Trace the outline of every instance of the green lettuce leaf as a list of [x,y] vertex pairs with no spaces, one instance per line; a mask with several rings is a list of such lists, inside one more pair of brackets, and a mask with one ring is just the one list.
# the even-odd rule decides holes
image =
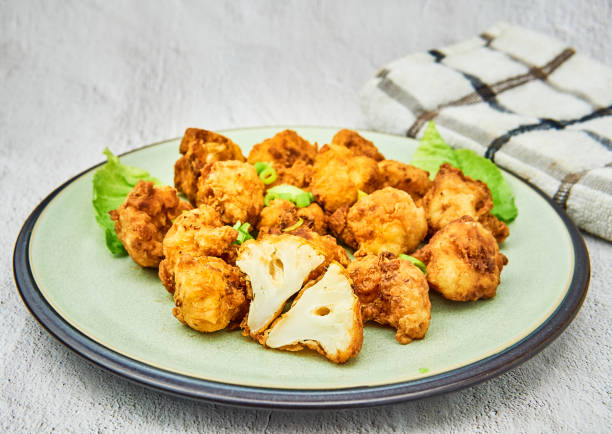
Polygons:
[[488,159],[478,155],[474,151],[467,149],[459,149],[455,151],[459,165],[458,167],[469,177],[482,181],[488,186],[492,196],[494,206],[491,212],[496,217],[505,222],[511,222],[517,217],[518,213],[513,194],[501,171],[493,162]]
[[111,253],[116,256],[124,256],[126,252],[122,244],[119,240],[115,232],[114,223],[110,218],[109,211],[116,209],[122,204],[129,193],[139,180],[152,181],[158,185],[160,181],[150,176],[148,172],[142,169],[122,164],[114,154],[106,147],[103,151],[107,158],[107,162],[98,169],[96,171],[93,176],[93,198],[92,203],[96,214],[95,218],[99,225],[104,229],[106,244]]
[[446,162],[458,168],[458,162],[454,150],[446,143],[437,130],[433,121],[430,121],[427,126],[421,139],[419,146],[414,153],[411,160],[411,164],[429,172],[431,180],[433,180],[440,166]]
[[501,171],[494,163],[470,150],[466,149],[459,149],[455,150],[445,143],[437,130],[432,120],[427,126],[419,145],[411,160],[411,164],[428,171],[432,180],[442,163],[448,163],[462,170],[465,175],[486,183],[491,192],[494,206],[491,213],[504,222],[509,223],[517,217],[518,213],[513,194]]

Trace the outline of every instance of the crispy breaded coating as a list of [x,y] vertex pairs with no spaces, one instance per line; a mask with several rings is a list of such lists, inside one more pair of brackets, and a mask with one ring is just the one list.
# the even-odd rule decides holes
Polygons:
[[267,189],[276,185],[285,184],[293,185],[300,188],[307,186],[310,180],[313,162],[317,153],[317,147],[301,137],[293,130],[284,130],[258,144],[254,145],[248,157],[248,161],[251,165],[257,162],[267,162],[272,164],[277,173],[278,177],[276,181],[266,186]]
[[415,202],[423,197],[432,186],[432,182],[429,178],[429,172],[412,165],[392,160],[384,160],[377,163],[382,177],[382,187],[393,187],[409,193]]
[[243,155],[239,146],[228,138],[214,132],[206,130],[194,128],[188,128],[185,132],[180,144],[179,150],[182,155],[175,164],[175,172],[174,181],[176,188],[186,196],[190,202],[195,203],[197,190],[197,181],[200,175],[201,170],[206,164],[218,161],[235,160],[244,162],[245,158]]
[[379,151],[374,144],[374,143],[366,139],[355,131],[347,129],[342,129],[336,133],[332,139],[331,143],[343,146],[351,150],[354,155],[369,157],[377,161],[384,161],[384,157]]
[[433,186],[423,198],[422,204],[425,210],[430,233],[432,234],[439,230],[449,223],[463,216],[469,216],[482,223],[491,231],[498,242],[502,242],[509,234],[507,226],[490,213],[493,203],[490,191],[485,183],[465,176],[461,170],[445,162],[440,168],[433,182]]
[[359,297],[362,308],[362,316],[364,322],[372,320],[383,325],[389,325],[396,329],[396,340],[403,345],[409,343],[414,339],[420,339],[424,337],[429,327],[431,305],[428,293],[429,289],[425,276],[419,269],[408,261],[401,259],[387,252],[379,255],[369,255],[358,258],[349,265],[348,271],[353,283],[355,294]]
[[298,161],[302,161],[308,164],[312,164],[317,153],[317,147],[301,137],[293,130],[284,130],[258,144],[254,145],[249,154],[247,161],[251,164],[258,162],[267,162],[271,163],[276,167],[281,167],[290,168]]
[[310,183],[312,176],[313,168],[312,164],[308,164],[301,160],[297,160],[291,167],[287,168],[281,167],[275,168],[277,175],[277,179],[273,182],[265,186],[267,189],[279,185],[286,184],[295,186],[299,188],[306,188]]
[[268,233],[280,234],[287,231],[286,229],[295,226],[301,219],[302,223],[299,227],[306,228],[322,235],[327,234],[327,218],[320,206],[314,202],[307,207],[299,208],[290,201],[280,199],[276,199],[271,201],[269,206],[263,208],[260,214],[260,218],[258,228],[260,234],[270,234]]
[[118,209],[110,211],[111,218],[115,223],[115,232],[129,254],[136,263],[144,267],[157,267],[163,258],[162,245],[162,240],[172,224],[172,220],[183,212],[192,208],[190,204],[179,199],[176,190],[169,186],[154,186],[153,182],[139,181],[127,196],[125,201]]
[[255,168],[250,164],[237,161],[220,161],[205,165],[197,184],[196,205],[209,205],[218,210],[222,223],[232,225],[238,221],[247,222],[254,226],[257,222],[259,214],[263,207],[264,184],[257,174]]
[[196,330],[203,332],[213,332],[229,327],[237,327],[247,311],[248,305],[246,294],[246,280],[237,267],[229,265],[219,258],[202,256],[195,258],[189,255],[181,255],[178,260],[174,269],[176,285],[174,296],[175,306],[172,311],[173,315],[181,322]]
[[416,205],[408,193],[391,187],[386,187],[369,195],[362,197],[347,211],[345,222],[345,227],[341,227],[341,211],[330,217],[330,228],[348,245],[358,250],[354,255],[377,254],[387,251],[396,254],[414,251],[427,234],[427,225],[424,210]]
[[356,156],[346,147],[335,144],[323,146],[316,156],[311,181],[309,188],[314,195],[318,203],[322,205],[326,212],[332,213],[344,205],[351,206],[357,199],[359,190],[369,194],[378,189],[381,181],[377,162],[373,159],[365,156]]
[[175,267],[181,255],[188,255],[192,257],[209,256],[219,257],[234,265],[237,251],[237,246],[233,244],[238,234],[237,230],[229,226],[224,226],[217,211],[210,206],[204,205],[198,208],[182,213],[175,221],[163,240],[163,253],[165,257],[159,266],[159,278],[170,293],[175,292]]
[[469,216],[464,216],[450,223],[436,233],[431,239],[428,244],[412,255],[427,264],[427,279],[431,287],[448,299],[458,301],[472,301],[494,297],[500,281],[500,275],[503,267],[508,261],[506,257],[499,252],[498,244],[490,232]]
[[351,230],[347,224],[347,218],[350,207],[346,205],[343,205],[334,212],[328,215],[327,214],[328,228],[332,235],[347,246],[353,249],[358,249],[358,244]]
[[478,221],[488,230],[492,233],[498,243],[502,243],[509,235],[509,228],[506,223],[500,220],[496,217],[490,213],[488,213],[481,216]]

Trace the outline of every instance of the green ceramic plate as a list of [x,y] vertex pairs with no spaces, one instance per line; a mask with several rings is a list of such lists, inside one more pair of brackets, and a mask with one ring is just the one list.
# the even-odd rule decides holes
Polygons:
[[[394,330],[374,325],[365,326],[363,349],[357,358],[344,365],[336,366],[317,354],[306,351],[294,353],[265,349],[237,331],[202,334],[183,326],[170,314],[174,303],[152,270],[139,268],[129,257],[113,258],[105,248],[103,233],[96,224],[91,204],[93,167],[57,189],[36,209],[25,224],[15,247],[15,278],[26,304],[43,325],[55,336],[78,353],[101,366],[127,378],[164,391],[231,404],[282,407],[340,407],[389,403],[443,392],[479,382],[508,369],[536,353],[561,332],[577,312],[587,290],[590,264],[581,236],[567,217],[536,189],[507,172],[506,176],[515,194],[520,216],[510,226],[510,236],[501,248],[510,262],[504,269],[495,299],[468,303],[449,302],[432,293],[432,321],[425,339],[401,346],[394,340]],[[141,167],[170,185],[173,181],[173,165],[178,156],[178,138],[129,152],[121,158],[124,163]],[[417,142],[403,137],[365,131],[361,134],[373,141],[387,158],[408,162]],[[251,146],[286,127],[266,127],[223,131],[248,153]],[[292,127],[307,140],[327,144],[338,128]]]

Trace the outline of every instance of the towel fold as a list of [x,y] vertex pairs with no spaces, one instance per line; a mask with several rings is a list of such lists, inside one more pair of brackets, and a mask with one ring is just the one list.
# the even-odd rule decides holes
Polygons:
[[447,47],[413,54],[390,63],[364,86],[361,96],[362,107],[371,128],[418,138],[429,120],[434,120],[441,134],[451,146],[471,149],[539,187],[565,209],[581,229],[612,241],[612,69],[577,53],[574,49],[551,37],[506,23],[498,23],[478,37]]

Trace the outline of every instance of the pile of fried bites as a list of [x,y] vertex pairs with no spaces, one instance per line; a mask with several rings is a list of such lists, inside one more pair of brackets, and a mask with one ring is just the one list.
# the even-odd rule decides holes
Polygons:
[[[372,321],[395,328],[397,341],[403,345],[424,337],[430,324],[430,288],[449,300],[472,301],[494,297],[506,259],[497,246],[509,235],[508,226],[490,213],[494,203],[487,185],[464,175],[460,170],[444,163],[432,182],[429,173],[409,164],[385,159],[373,143],[352,130],[342,129],[321,149],[288,129],[254,146],[246,159],[238,145],[228,138],[211,131],[188,128],[180,144],[180,157],[175,165],[174,188],[140,180],[119,208],[110,212],[117,235],[134,261],[144,267],[159,267],[159,278],[175,300],[174,317],[195,330],[208,332],[237,327],[264,347],[295,351],[310,347],[336,363],[343,363],[360,352],[363,339],[363,322]],[[290,191],[301,191],[314,200],[292,200],[291,194],[266,196],[267,190],[279,186]],[[258,173],[263,164],[274,176],[261,177]],[[426,265],[426,274],[409,259],[416,258]],[[351,261],[343,245],[353,250],[355,259]],[[250,240],[249,227],[258,235]],[[177,193],[182,193],[189,201],[182,200]]]

